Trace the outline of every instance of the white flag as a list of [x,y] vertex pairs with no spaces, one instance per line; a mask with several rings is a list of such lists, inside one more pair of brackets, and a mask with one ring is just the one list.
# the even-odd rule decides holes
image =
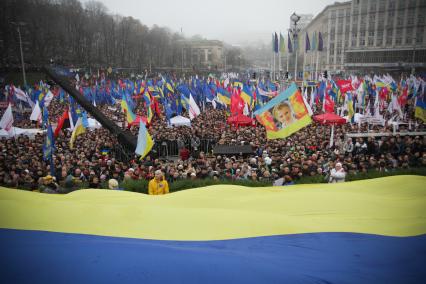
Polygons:
[[38,100],[37,100],[35,105],[32,111],[30,118],[30,120],[35,121],[37,121],[41,122],[41,118],[42,116],[41,110],[39,106]]
[[27,102],[33,109],[34,105],[34,104],[27,94],[22,90],[16,87],[14,87],[14,93],[17,99],[18,99],[22,101]]
[[198,106],[192,96],[192,94],[190,94],[189,103],[189,116],[191,120],[193,119],[200,114],[201,111],[200,110]]
[[12,127],[13,123],[13,117],[11,105],[10,103],[9,105],[2,117],[0,121],[0,128],[1,128],[7,131],[10,131]]

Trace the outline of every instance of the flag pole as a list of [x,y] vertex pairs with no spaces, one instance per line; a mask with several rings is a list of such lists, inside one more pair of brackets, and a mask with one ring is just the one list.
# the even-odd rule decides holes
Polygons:
[[276,54],[274,50],[273,55],[273,81],[275,81],[276,73],[275,75],[276,71]]
[[279,49],[278,54],[278,80],[280,79],[281,67],[281,53]]
[[278,81],[280,80],[281,70],[281,31],[280,33],[280,37],[278,49]]
[[287,52],[286,57],[286,72],[290,71],[289,70],[289,52]]
[[319,52],[320,51],[316,50],[316,67],[315,76],[316,76],[315,80],[318,80],[318,68],[319,56]]

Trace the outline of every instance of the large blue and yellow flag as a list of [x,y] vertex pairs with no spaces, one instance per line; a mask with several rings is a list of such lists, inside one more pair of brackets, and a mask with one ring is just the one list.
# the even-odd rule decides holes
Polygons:
[[270,139],[284,138],[289,136],[312,122],[311,117],[311,112],[308,105],[305,102],[296,85],[294,82],[291,86],[276,97],[272,99],[266,104],[254,113],[257,119],[266,129],[267,138]]
[[286,187],[249,188],[227,185],[186,190],[161,196],[152,196],[131,192],[96,189],[80,190],[64,195],[43,194],[21,190],[0,188],[0,278],[2,283],[305,283],[426,283],[426,277],[426,203],[425,176],[396,176],[377,179],[335,184],[297,185]]

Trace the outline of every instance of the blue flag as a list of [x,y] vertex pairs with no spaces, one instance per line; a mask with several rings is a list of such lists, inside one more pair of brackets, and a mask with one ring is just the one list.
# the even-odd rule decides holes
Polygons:
[[48,123],[49,116],[48,109],[47,110],[46,106],[43,106],[42,124],[42,127],[45,128],[47,127]]
[[51,125],[49,124],[47,128],[47,133],[45,141],[43,145],[43,159],[46,161],[52,160],[52,156],[54,149],[54,137]]

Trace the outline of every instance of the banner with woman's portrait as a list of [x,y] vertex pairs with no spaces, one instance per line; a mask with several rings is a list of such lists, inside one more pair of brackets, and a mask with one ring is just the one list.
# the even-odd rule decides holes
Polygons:
[[312,122],[311,118],[312,112],[294,82],[290,87],[271,100],[260,109],[254,113],[258,121],[266,128],[267,134],[267,138],[270,139],[284,138],[289,136]]

